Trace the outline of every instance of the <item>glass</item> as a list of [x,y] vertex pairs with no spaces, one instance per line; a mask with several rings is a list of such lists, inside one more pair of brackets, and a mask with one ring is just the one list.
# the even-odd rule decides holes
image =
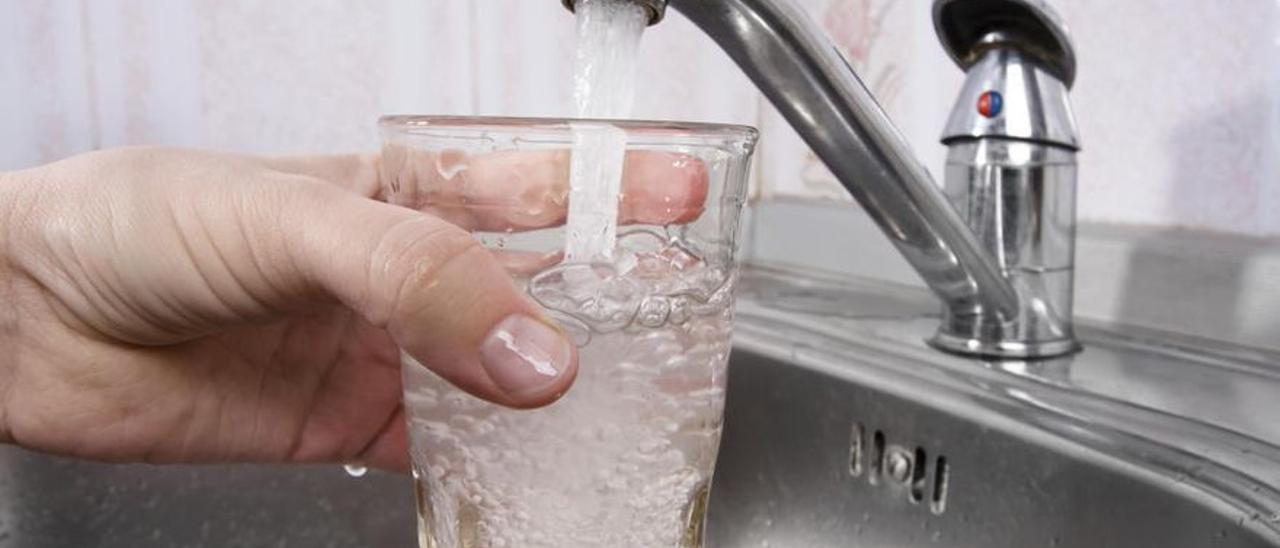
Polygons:
[[[408,356],[403,357],[405,399],[418,504],[420,542],[422,547],[702,547],[702,524],[721,431],[740,217],[757,131],[748,127],[650,122],[394,116],[381,119],[383,188],[389,201],[443,218],[470,230],[503,262],[519,287],[558,321],[579,349],[579,369],[574,386],[560,401],[538,410],[515,410],[485,402],[453,387]],[[571,235],[563,225],[570,200],[569,182],[575,136],[621,129],[626,145],[616,244],[610,257],[567,261],[564,251]]]

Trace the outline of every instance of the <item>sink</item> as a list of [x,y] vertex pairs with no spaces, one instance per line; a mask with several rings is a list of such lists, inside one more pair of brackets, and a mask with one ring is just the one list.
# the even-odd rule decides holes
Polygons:
[[727,404],[727,421],[710,504],[708,532],[710,546],[828,547],[832,546],[1067,547],[1280,547],[1280,471],[1277,355],[1115,326],[1081,325],[1087,350],[1073,357],[1035,362],[988,362],[945,355],[925,346],[936,324],[935,303],[915,289],[803,278],[793,273],[758,271],[745,274]]
[[863,385],[855,378],[802,367],[764,354],[741,350],[734,358],[727,425],[710,508],[709,538],[711,546],[833,547],[838,546],[896,547],[936,545],[954,547],[1250,547],[1277,546],[1276,536],[1243,525],[1240,518],[1169,479],[1134,469],[1084,448],[1035,440],[978,419],[954,416],[920,398],[903,398]]
[[[936,303],[920,290],[757,268],[743,273],[723,439],[709,510],[709,547],[949,546],[954,547],[1280,547],[1280,369],[1280,357],[1266,352],[1115,326],[1079,325],[1086,351],[1073,357],[1035,362],[985,362],[938,353],[924,344],[937,324]],[[373,472],[360,479],[349,478],[336,466],[223,465],[201,466],[112,465],[45,456],[0,446],[0,548],[205,546],[410,547],[415,543],[413,496],[408,478]]]
[[416,547],[414,501],[409,478],[373,471],[358,480],[347,476],[338,466],[232,465],[184,466],[117,465],[51,457],[6,446],[0,447],[0,547],[27,548],[97,547],[102,548],[201,547],[216,548],[311,547]]

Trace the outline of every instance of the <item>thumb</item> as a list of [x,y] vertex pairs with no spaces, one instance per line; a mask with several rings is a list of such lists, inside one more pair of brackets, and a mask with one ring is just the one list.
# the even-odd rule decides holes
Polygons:
[[535,407],[552,402],[567,390],[577,372],[577,352],[554,323],[518,291],[508,274],[485,247],[460,228],[427,214],[368,199],[323,185],[312,186],[305,199],[291,200],[278,218],[286,228],[284,246],[307,281],[356,311],[375,326],[385,327],[404,352],[456,386],[479,397],[512,407]]

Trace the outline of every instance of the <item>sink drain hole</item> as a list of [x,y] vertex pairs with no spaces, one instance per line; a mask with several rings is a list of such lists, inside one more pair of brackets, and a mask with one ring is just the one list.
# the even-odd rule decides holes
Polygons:
[[884,457],[885,449],[885,434],[880,430],[876,430],[873,435],[872,451],[870,456],[871,468],[869,479],[872,484],[877,484],[883,472]]
[[914,504],[918,504],[923,500],[927,481],[927,462],[925,450],[920,447],[916,447],[914,453],[913,465],[911,473],[909,495],[910,501]]
[[852,477],[860,477],[863,472],[863,457],[865,441],[864,442],[865,431],[863,425],[859,423],[854,423],[852,427],[849,458],[849,472]]
[[941,514],[945,511],[949,477],[949,466],[945,457],[939,456],[936,460],[930,506],[931,511],[935,514]]

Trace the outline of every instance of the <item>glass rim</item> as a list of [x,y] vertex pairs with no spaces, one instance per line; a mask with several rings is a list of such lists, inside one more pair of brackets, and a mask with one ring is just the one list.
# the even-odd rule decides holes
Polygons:
[[575,125],[614,126],[630,133],[644,134],[677,131],[700,137],[716,137],[732,139],[753,143],[759,138],[759,130],[748,125],[654,120],[578,118],[444,115],[415,115],[397,114],[380,116],[377,124],[382,132],[410,133],[415,129],[476,129],[489,128],[500,131],[504,130],[515,131],[522,127],[566,131]]

